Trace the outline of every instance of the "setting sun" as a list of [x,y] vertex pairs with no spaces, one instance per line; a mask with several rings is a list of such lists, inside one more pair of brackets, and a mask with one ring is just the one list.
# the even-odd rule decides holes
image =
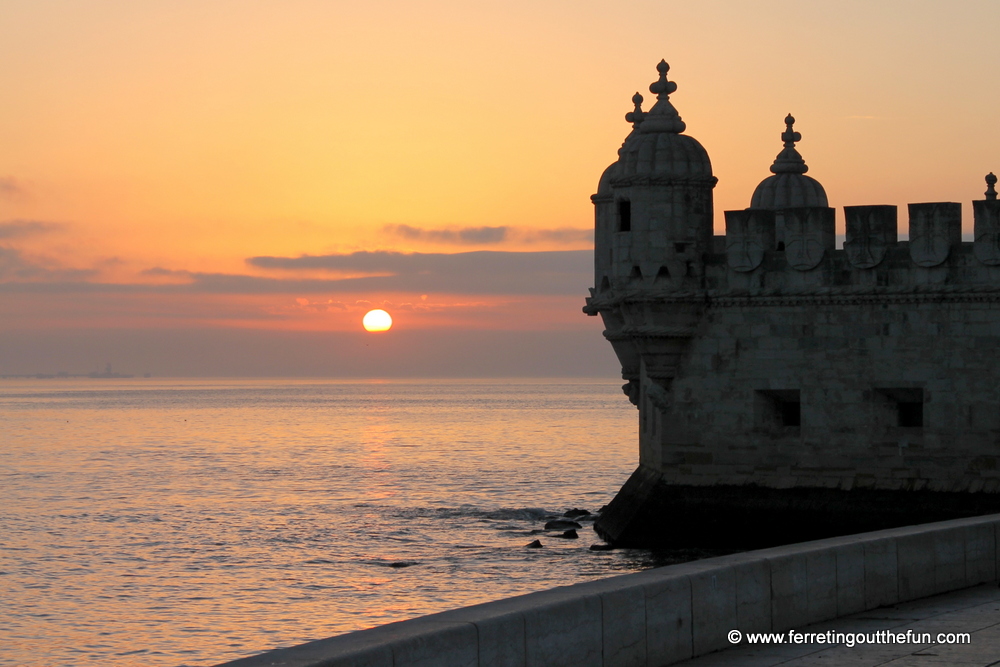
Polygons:
[[393,324],[392,319],[387,311],[379,309],[368,311],[363,319],[363,325],[366,330],[370,332],[380,332],[389,330]]

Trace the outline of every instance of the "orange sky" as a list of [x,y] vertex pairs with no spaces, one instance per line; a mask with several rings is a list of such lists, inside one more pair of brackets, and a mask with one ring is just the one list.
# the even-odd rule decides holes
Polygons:
[[[424,252],[585,250],[592,247],[590,194],[629,129],[623,118],[632,94],[655,79],[654,63],[665,57],[680,88],[671,100],[714,161],[718,228],[725,209],[743,208],[779,149],[783,115],[791,111],[804,138],[798,147],[835,206],[943,200],[967,202],[981,197],[985,172],[1000,170],[1000,131],[994,121],[1000,93],[995,83],[995,7],[991,2],[867,1],[537,2],[347,2],[294,0],[0,0],[0,249],[0,329],[218,327],[354,331],[366,304],[420,304],[398,315],[398,326],[601,330],[579,311],[587,286],[507,294],[437,286],[423,299],[425,287],[325,291],[317,281],[371,272],[278,270],[247,262],[254,257],[285,258],[371,251]],[[221,289],[219,276],[267,279]]]

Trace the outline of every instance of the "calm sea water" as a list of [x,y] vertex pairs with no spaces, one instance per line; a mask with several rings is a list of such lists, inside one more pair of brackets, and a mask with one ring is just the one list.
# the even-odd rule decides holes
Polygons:
[[[637,415],[614,380],[358,382],[149,380],[0,380],[0,665],[208,665],[254,653],[428,613],[661,564],[664,557],[640,551],[592,552],[588,546],[599,541],[586,522],[578,540],[559,539],[556,532],[536,533],[546,521],[573,507],[595,511],[610,499],[637,464]],[[524,546],[538,537],[545,546],[531,551]]]

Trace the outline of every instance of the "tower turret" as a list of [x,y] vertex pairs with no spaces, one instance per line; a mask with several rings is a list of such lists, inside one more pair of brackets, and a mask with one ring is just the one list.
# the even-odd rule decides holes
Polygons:
[[634,110],[625,115],[632,128],[618,152],[619,159],[602,174],[597,193],[591,198],[595,205],[595,286],[585,312],[592,315],[601,314],[606,326],[605,335],[613,345],[628,383],[623,388],[633,402],[638,403],[641,372],[667,388],[680,352],[688,340],[700,313],[688,307],[670,307],[655,295],[688,291],[704,287],[704,255],[712,250],[713,220],[712,190],[716,184],[708,154],[697,140],[681,133],[687,128],[670,99],[678,84],[668,79],[669,65],[663,60],[656,67],[659,78],[648,87],[657,100],[649,111],[642,111],[643,97],[637,93],[633,98]]
[[596,242],[595,282],[598,292],[614,289],[639,288],[676,289],[700,284],[701,254],[711,250],[713,210],[712,191],[716,182],[707,153],[698,141],[681,133],[687,128],[669,98],[678,85],[666,78],[670,66],[662,60],[657,66],[659,78],[648,87],[658,98],[647,113],[641,110],[643,99],[638,92],[633,98],[635,109],[625,117],[634,127],[619,151],[619,159],[603,173],[597,193],[592,198],[596,208]]

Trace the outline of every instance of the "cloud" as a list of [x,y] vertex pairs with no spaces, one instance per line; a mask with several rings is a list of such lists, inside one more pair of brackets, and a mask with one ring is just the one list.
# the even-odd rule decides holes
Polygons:
[[507,302],[494,299],[465,300],[446,302],[439,301],[433,302],[419,301],[415,303],[407,301],[399,302],[385,300],[378,302],[374,302],[367,300],[356,300],[351,303],[321,297],[312,299],[301,297],[294,298],[294,306],[285,306],[279,307],[285,311],[295,309],[316,312],[324,311],[363,312],[375,307],[387,309],[393,311],[406,311],[424,313],[438,313],[457,310],[467,313],[473,309],[494,308],[498,304],[503,304]]
[[25,189],[17,180],[12,177],[6,176],[8,177],[0,177],[0,196],[10,198],[14,198],[19,196],[25,194]]
[[[392,291],[426,293],[430,292],[476,294],[584,294],[592,281],[593,250],[521,252],[481,251],[458,253],[404,253],[385,251],[294,257],[254,257],[247,260],[248,264],[258,269],[291,271],[314,270],[378,274],[364,277],[311,281],[324,284],[324,289],[338,291]],[[219,288],[228,283],[231,288],[245,280],[267,281],[272,279],[232,276],[194,274],[197,281],[205,285],[212,284]]]
[[140,275],[155,277],[167,277],[190,278],[192,274],[190,271],[184,270],[176,270],[159,267],[154,267],[140,271]]
[[27,281],[33,283],[71,282],[84,281],[95,276],[97,271],[87,269],[75,269],[53,268],[40,261],[28,259],[20,251],[10,247],[0,246],[0,281]]
[[[593,252],[588,250],[529,252],[480,251],[457,253],[403,253],[386,251],[292,257],[261,256],[248,259],[246,263],[257,269],[282,271],[283,275],[256,275],[198,272],[155,267],[142,271],[141,275],[168,281],[106,283],[94,282],[100,272],[94,269],[65,269],[26,259],[19,251],[0,246],[0,292],[90,292],[241,294],[293,294],[297,296],[342,293],[408,293],[417,298],[426,294],[534,295],[585,295],[593,280]],[[317,271],[330,271],[332,277],[315,277]],[[309,272],[309,277],[297,277],[294,272]],[[347,278],[336,276],[345,273],[353,275]]]
[[403,224],[384,226],[383,232],[411,241],[464,245],[490,245],[503,243],[512,244],[526,244],[545,243],[559,245],[571,245],[588,244],[593,242],[593,230],[589,228],[572,228],[568,227],[548,229],[523,228],[507,226],[434,229],[426,229]]
[[594,233],[593,228],[555,228],[557,229],[523,230],[520,235],[521,240],[528,243],[543,242],[562,244],[568,245],[582,243],[592,243],[594,239]]
[[508,226],[500,226],[492,227],[488,226],[453,229],[425,229],[403,224],[385,226],[382,231],[410,240],[416,240],[428,242],[471,245],[476,244],[496,244],[506,240],[509,230]]
[[[0,222],[0,239],[11,239],[40,234],[62,229],[63,225],[57,223],[31,220],[12,220]],[[0,194],[3,190],[2,181],[0,178]]]

